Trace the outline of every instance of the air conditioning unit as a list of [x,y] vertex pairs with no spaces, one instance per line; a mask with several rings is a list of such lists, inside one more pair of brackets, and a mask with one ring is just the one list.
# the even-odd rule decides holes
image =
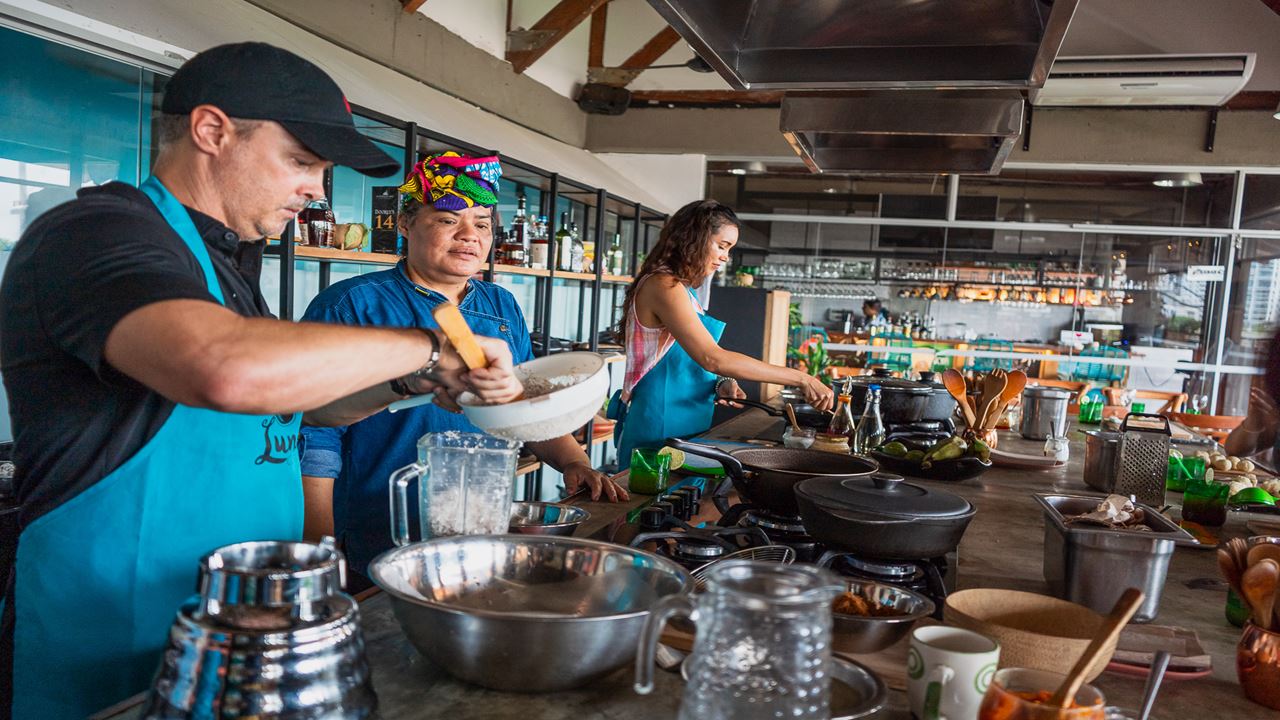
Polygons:
[[1057,57],[1043,87],[1030,93],[1032,105],[1039,106],[1221,106],[1243,88],[1250,78],[1255,64],[1255,53],[1233,54]]

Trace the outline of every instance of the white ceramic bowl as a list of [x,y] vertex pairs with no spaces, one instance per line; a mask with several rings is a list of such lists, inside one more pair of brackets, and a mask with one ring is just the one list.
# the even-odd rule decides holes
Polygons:
[[602,406],[609,387],[607,366],[603,356],[589,352],[564,352],[532,360],[516,366],[515,373],[533,397],[501,405],[483,405],[473,393],[463,393],[458,400],[469,420],[484,431],[494,435],[528,442],[554,438],[573,431],[584,425]]

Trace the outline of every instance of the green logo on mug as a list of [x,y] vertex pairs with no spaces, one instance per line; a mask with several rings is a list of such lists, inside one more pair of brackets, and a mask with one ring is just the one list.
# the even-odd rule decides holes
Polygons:
[[923,676],[924,668],[923,660],[917,648],[913,646],[909,650],[907,665],[908,674],[911,679],[919,679]]
[[996,664],[992,663],[982,668],[975,678],[975,688],[979,694],[985,694],[991,683],[993,676],[996,671]]

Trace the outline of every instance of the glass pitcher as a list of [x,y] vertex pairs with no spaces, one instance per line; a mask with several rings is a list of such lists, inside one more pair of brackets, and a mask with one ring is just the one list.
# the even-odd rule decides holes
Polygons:
[[647,619],[637,655],[636,691],[642,695],[652,691],[654,658],[661,630],[669,618],[680,614],[697,623],[693,652],[687,660],[689,675],[678,716],[679,720],[761,720],[765,718],[829,718],[829,680],[828,673],[832,625],[831,602],[844,587],[833,574],[818,567],[735,560],[718,563],[705,574],[706,590],[696,598],[685,595],[666,596],[657,603]]
[[418,480],[418,509],[421,540],[458,535],[507,533],[510,523],[513,483],[521,443],[487,435],[452,431],[426,434],[417,443],[418,461],[397,470],[390,476],[391,526],[392,539],[398,547],[410,544],[408,489],[413,480]]

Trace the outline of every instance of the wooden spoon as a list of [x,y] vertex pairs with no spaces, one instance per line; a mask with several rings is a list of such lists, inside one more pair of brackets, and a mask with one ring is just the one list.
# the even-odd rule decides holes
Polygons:
[[1249,548],[1247,542],[1242,538],[1237,537],[1229,540],[1226,545],[1228,550],[1232,555],[1237,571],[1242,574],[1248,566],[1247,557]]
[[1007,382],[1001,371],[998,370],[987,375],[982,382],[981,407],[978,416],[978,423],[977,430],[982,431],[990,429],[988,425],[992,415],[992,409],[1001,396],[1006,386]]
[[965,378],[955,368],[950,368],[943,372],[942,380],[945,387],[959,405],[964,415],[967,424],[971,428],[976,427],[976,420],[973,409],[968,400]]
[[1241,586],[1241,578],[1242,570],[1236,565],[1234,555],[1225,547],[1219,547],[1217,551],[1217,559],[1219,568],[1224,578],[1238,597],[1243,597]]
[[784,403],[785,412],[789,420],[791,427],[798,433],[800,429],[793,407],[790,403]]
[[1261,542],[1248,549],[1246,567],[1258,564],[1263,558],[1270,558],[1280,565],[1280,544],[1266,542]]
[[1123,593],[1077,662],[1047,704],[1050,707],[1065,708],[1071,704],[1084,681],[1085,676],[1109,644],[1115,640],[1146,597],[1138,588],[1130,588]]
[[[1027,382],[1027,376],[1022,370],[1016,370],[1006,375],[1006,385],[1000,396],[997,406],[994,412],[994,417],[998,418],[1002,416],[1008,405],[1016,398],[1020,396]],[[993,428],[998,422],[992,424]]]
[[1242,574],[1241,583],[1244,596],[1253,612],[1255,622],[1261,629],[1269,630],[1271,626],[1277,585],[1280,581],[1280,564],[1269,558],[1263,558],[1257,564],[1250,567]]

